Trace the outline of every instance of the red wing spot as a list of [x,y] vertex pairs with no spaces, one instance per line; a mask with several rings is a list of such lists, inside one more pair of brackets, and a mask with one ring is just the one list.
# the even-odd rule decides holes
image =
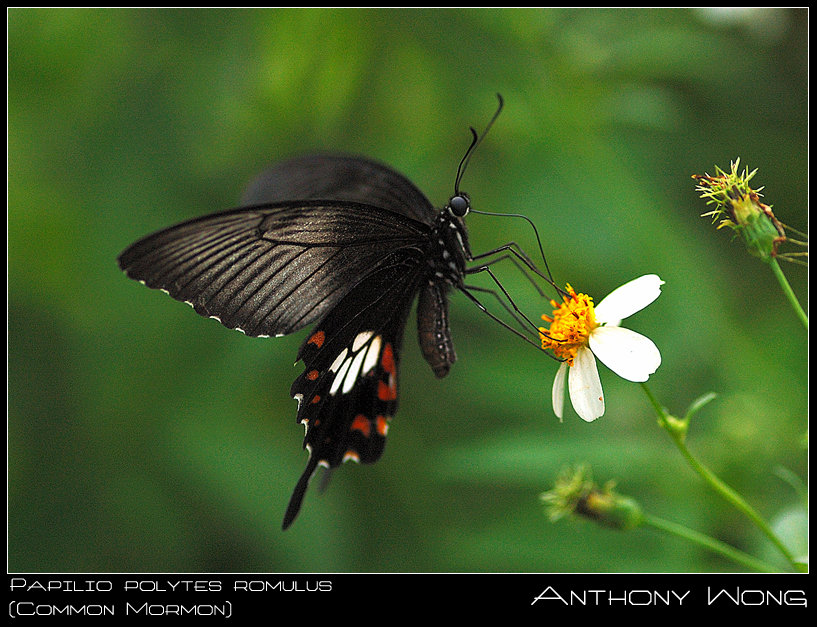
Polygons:
[[386,437],[388,431],[389,423],[387,418],[379,415],[376,420],[376,427],[378,434],[382,436],[382,437]]
[[312,335],[309,339],[307,343],[310,344],[315,344],[319,348],[321,348],[325,340],[325,333],[322,331],[318,331]]
[[345,453],[343,458],[343,462],[349,461],[353,461],[359,464],[360,460],[359,454],[355,451],[350,449]]
[[315,395],[312,399],[311,404],[315,404],[321,401],[321,396],[319,395]]
[[394,375],[396,371],[392,346],[390,343],[386,343],[384,347],[381,360],[381,364],[384,370],[388,373]]
[[357,430],[361,432],[365,438],[370,437],[371,429],[371,421],[361,414],[360,414],[355,417],[350,428],[352,430]]
[[391,377],[388,383],[382,381],[378,381],[378,398],[383,401],[392,401],[397,399],[397,392],[393,377]]
[[311,381],[315,380],[319,377],[319,373],[320,374],[318,370],[312,370],[306,374],[306,378]]

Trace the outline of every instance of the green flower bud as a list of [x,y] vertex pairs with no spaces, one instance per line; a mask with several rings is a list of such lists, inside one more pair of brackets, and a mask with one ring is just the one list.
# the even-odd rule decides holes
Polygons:
[[748,172],[748,167],[742,173],[738,173],[739,159],[731,164],[731,173],[726,173],[716,166],[716,176],[700,175],[692,176],[698,183],[696,189],[707,202],[716,208],[702,215],[712,216],[714,222],[721,218],[718,228],[729,227],[741,236],[751,254],[767,261],[777,256],[777,247],[787,239],[782,225],[775,217],[770,207],[760,202],[759,190],[754,190],[747,185],[757,171]]
[[634,499],[620,495],[614,491],[614,482],[609,482],[601,489],[593,482],[588,465],[582,465],[576,468],[564,470],[556,482],[554,490],[541,494],[540,499],[547,505],[549,518],[554,522],[567,515],[574,514],[580,515],[606,527],[623,531],[638,527],[643,521],[642,509]]
[[631,498],[620,495],[612,490],[612,485],[608,485],[602,490],[593,490],[578,502],[576,512],[608,528],[625,531],[638,527],[643,522],[642,510],[636,501]]

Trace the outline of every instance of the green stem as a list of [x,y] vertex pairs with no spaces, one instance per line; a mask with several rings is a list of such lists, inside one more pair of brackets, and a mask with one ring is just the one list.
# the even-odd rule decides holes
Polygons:
[[794,557],[788,549],[774,533],[766,521],[736,492],[722,481],[693,455],[686,446],[685,442],[686,424],[669,415],[654,397],[646,384],[640,383],[659,417],[659,425],[667,431],[683,456],[691,466],[705,482],[724,498],[750,519],[760,530],[781,552],[796,570],[797,565]]
[[808,317],[796,297],[788,281],[779,265],[777,259],[771,258],[769,264],[773,272],[781,286],[786,297],[789,301],[798,316],[808,331]]
[[643,513],[642,523],[660,530],[677,536],[704,547],[729,559],[743,566],[759,572],[781,572],[780,570],[743,552],[715,539],[678,524]]

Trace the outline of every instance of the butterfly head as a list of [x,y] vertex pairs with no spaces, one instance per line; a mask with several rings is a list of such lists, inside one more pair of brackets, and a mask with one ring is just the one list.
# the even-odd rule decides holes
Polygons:
[[470,199],[467,194],[458,192],[453,196],[451,197],[446,207],[451,215],[458,218],[463,218],[468,214],[471,208]]

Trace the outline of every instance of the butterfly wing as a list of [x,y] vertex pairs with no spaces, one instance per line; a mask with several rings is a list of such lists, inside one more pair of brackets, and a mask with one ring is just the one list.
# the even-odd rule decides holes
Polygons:
[[395,252],[375,271],[350,291],[344,298],[313,330],[300,348],[298,356],[304,362],[305,370],[292,385],[291,394],[299,400],[298,421],[306,426],[304,445],[310,452],[310,458],[293,494],[282,527],[287,528],[298,513],[309,481],[319,464],[331,469],[350,459],[363,463],[375,463],[384,450],[389,421],[396,412],[398,400],[398,370],[404,329],[412,301],[418,289],[422,274],[419,270],[424,259],[424,251],[419,248],[405,248]]
[[395,250],[428,240],[429,227],[396,213],[353,202],[296,201],[222,212],[186,222],[146,237],[125,250],[117,261],[129,277],[166,292],[176,299],[188,303],[201,315],[216,318],[226,326],[253,336],[286,335],[316,321],[335,306],[347,292],[381,264]]
[[247,187],[241,202],[244,206],[293,200],[322,199],[354,201],[392,211],[421,222],[431,225],[436,214],[434,207],[421,191],[405,177],[386,165],[367,159],[347,155],[317,154],[298,157],[283,162],[263,172]]

